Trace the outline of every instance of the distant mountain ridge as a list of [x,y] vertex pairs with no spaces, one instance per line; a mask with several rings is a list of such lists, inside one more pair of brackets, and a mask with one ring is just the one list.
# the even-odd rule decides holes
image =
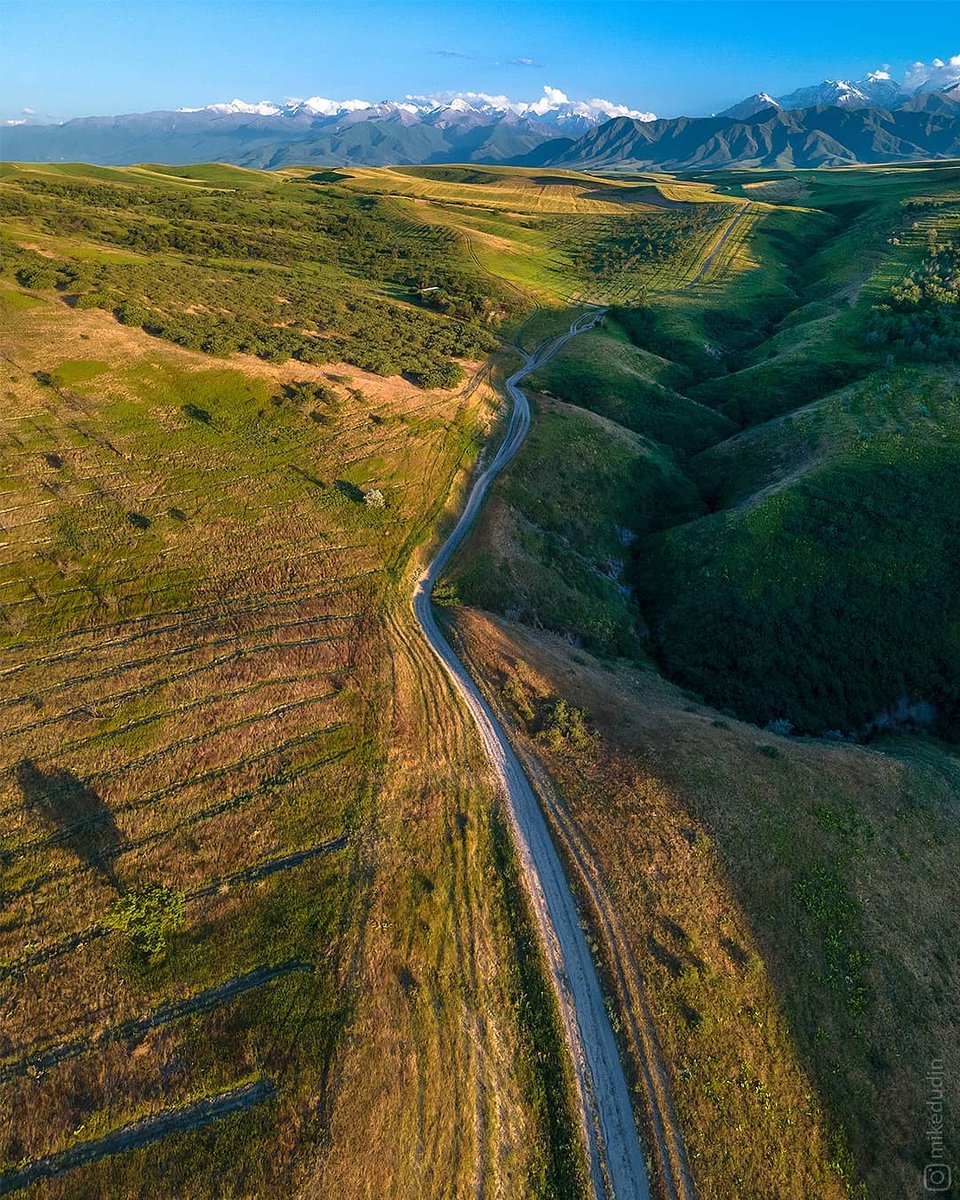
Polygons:
[[862,78],[854,81],[827,79],[818,84],[802,87],[778,97],[761,91],[722,111],[716,115],[742,119],[771,107],[783,110],[792,111],[828,105],[851,109],[876,107],[894,110],[930,93],[956,91],[960,86],[960,62],[955,66],[941,63],[940,67],[933,75],[918,82],[906,81],[902,84],[895,80],[886,69],[872,71]]
[[654,115],[598,98],[583,101],[571,100],[561,90],[547,86],[539,101],[516,102],[504,97],[471,92],[445,97],[408,97],[403,101],[332,100],[319,96],[282,102],[233,100],[203,107],[108,117],[79,118],[56,125],[16,122],[0,128],[0,155],[16,161],[89,161],[104,165],[128,165],[136,162],[185,163],[220,161],[268,169],[291,165],[379,165],[471,161],[493,163],[511,160],[560,135],[574,138],[614,116],[653,120]]
[[562,139],[538,147],[523,161],[528,165],[597,170],[648,170],[681,171],[718,169],[731,166],[775,168],[806,168],[931,159],[960,158],[960,88],[915,96],[899,110],[822,105],[794,112],[769,106],[740,120],[725,116],[639,122],[624,118],[614,119],[572,141]]
[[473,92],[370,102],[360,99],[338,101],[319,96],[280,102],[232,100],[195,108],[107,117],[87,117],[51,125],[18,120],[0,125],[0,158],[28,162],[86,161],[109,166],[148,162],[179,164],[219,161],[257,168],[472,163],[684,170],[731,166],[824,166],[960,156],[956,127],[960,114],[960,59],[959,55],[899,84],[883,69],[852,82],[829,80],[776,97],[762,91],[711,117],[663,118],[602,99],[573,101],[557,88],[545,87],[539,100],[527,102]]

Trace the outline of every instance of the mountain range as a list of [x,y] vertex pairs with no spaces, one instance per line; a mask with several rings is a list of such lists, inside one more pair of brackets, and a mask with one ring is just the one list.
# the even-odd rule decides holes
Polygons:
[[722,111],[719,115],[739,119],[747,118],[764,109],[799,110],[826,105],[850,109],[872,107],[897,108],[919,95],[943,88],[938,82],[931,86],[923,83],[916,88],[905,87],[892,78],[888,71],[878,70],[867,74],[864,78],[855,81],[837,80],[825,80],[815,85],[802,87],[776,98],[765,92],[759,92]]
[[561,90],[547,86],[539,100],[528,102],[473,92],[370,102],[359,99],[337,101],[319,96],[280,102],[231,100],[201,107],[108,117],[84,117],[53,125],[9,120],[0,129],[0,158],[28,162],[86,161],[108,166],[143,162],[179,164],[216,161],[267,169],[298,165],[335,166],[465,162],[520,165],[687,170],[730,166],[808,167],[960,156],[960,60],[952,59],[933,76],[900,84],[884,69],[853,81],[829,80],[776,97],[761,91],[711,117],[662,118],[602,99],[571,101]]
[[623,117],[611,120],[575,139],[557,139],[539,146],[522,160],[524,165],[599,170],[656,170],[671,171],[712,170],[731,166],[777,168],[805,168],[932,159],[960,159],[960,91],[915,96],[898,110],[824,105],[792,112],[771,105],[741,120],[725,116],[640,122]]
[[182,164],[217,160],[264,169],[298,164],[367,165],[465,161],[495,163],[510,161],[559,136],[574,138],[612,117],[653,121],[655,115],[599,99],[572,101],[561,90],[547,86],[540,100],[524,103],[476,92],[436,97],[409,96],[402,101],[331,100],[323,97],[250,103],[238,99],[196,108],[107,117],[79,118],[56,125],[9,121],[0,131],[0,157],[17,161],[87,161],[105,165],[125,165],[144,161]]

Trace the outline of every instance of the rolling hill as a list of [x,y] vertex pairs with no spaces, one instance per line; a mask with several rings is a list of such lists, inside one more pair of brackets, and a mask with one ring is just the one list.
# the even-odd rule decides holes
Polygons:
[[[956,969],[946,948],[957,938],[960,897],[950,861],[959,844],[957,735],[960,704],[957,385],[960,192],[955,164],[905,168],[711,173],[707,180],[725,195],[753,197],[757,209],[736,264],[691,287],[649,285],[644,303],[610,307],[601,324],[530,378],[536,417],[527,444],[492,490],[469,553],[450,567],[450,620],[495,705],[513,719],[518,742],[542,767],[543,805],[589,900],[593,936],[606,948],[632,1060],[644,1063],[642,1019],[647,1003],[666,1053],[698,1196],[841,1200],[920,1194],[925,1159],[925,1065],[931,1045],[946,1045],[956,1075]],[[943,1138],[955,1160],[958,1132],[953,1114]]]
[[[576,1112],[565,1099],[565,1046],[504,819],[473,729],[411,623],[407,601],[432,535],[449,527],[482,445],[495,443],[512,341],[532,352],[586,304],[606,307],[602,322],[527,376],[533,423],[435,594],[438,612],[527,766],[578,892],[659,1195],[669,1164],[687,1196],[843,1200],[917,1194],[923,1170],[930,1047],[960,1079],[956,1026],[960,761],[955,740],[960,697],[956,364],[960,353],[960,168],[941,165],[620,177],[562,169],[452,165],[261,172],[229,166],[4,166],[0,171],[4,412],[0,755],[0,973],[6,1018],[0,1041],[0,1190],[52,1197],[457,1196],[534,1200],[585,1195]],[[678,1140],[658,1154],[651,1112],[674,1111]],[[828,118],[850,129],[878,114],[835,108]],[[944,1117],[944,1146],[957,1147],[956,1105]]]

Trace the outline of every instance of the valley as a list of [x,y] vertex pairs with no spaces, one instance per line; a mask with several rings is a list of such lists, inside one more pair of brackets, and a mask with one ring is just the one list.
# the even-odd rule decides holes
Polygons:
[[[932,1046],[956,1080],[958,757],[957,269],[960,171],[953,163],[806,171],[617,172],[471,165],[259,171],[228,167],[15,165],[0,172],[4,397],[1,839],[0,1191],[37,1195],[559,1196],[642,1195],[639,1147],[655,1198],[910,1196],[923,1170],[924,1079]],[[607,1068],[631,1139],[610,1137],[602,1095]],[[489,760],[512,779],[506,800]]]

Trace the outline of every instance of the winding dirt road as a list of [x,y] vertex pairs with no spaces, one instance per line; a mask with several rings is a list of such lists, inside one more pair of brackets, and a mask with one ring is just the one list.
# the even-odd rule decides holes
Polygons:
[[479,688],[438,627],[431,603],[432,589],[471,526],[494,479],[519,449],[530,426],[530,406],[518,383],[553,356],[569,340],[597,324],[604,310],[596,309],[577,318],[566,333],[537,347],[505,382],[513,406],[505,438],[493,459],[475,481],[460,519],[418,581],[413,594],[413,612],[429,645],[444,666],[475,719],[486,753],[506,799],[517,849],[556,987],[578,1085],[581,1111],[595,1196],[604,1200],[647,1200],[650,1194],[647,1170],[633,1114],[630,1095],[591,955],[580,925],[576,905],[536,795],[502,727]]

